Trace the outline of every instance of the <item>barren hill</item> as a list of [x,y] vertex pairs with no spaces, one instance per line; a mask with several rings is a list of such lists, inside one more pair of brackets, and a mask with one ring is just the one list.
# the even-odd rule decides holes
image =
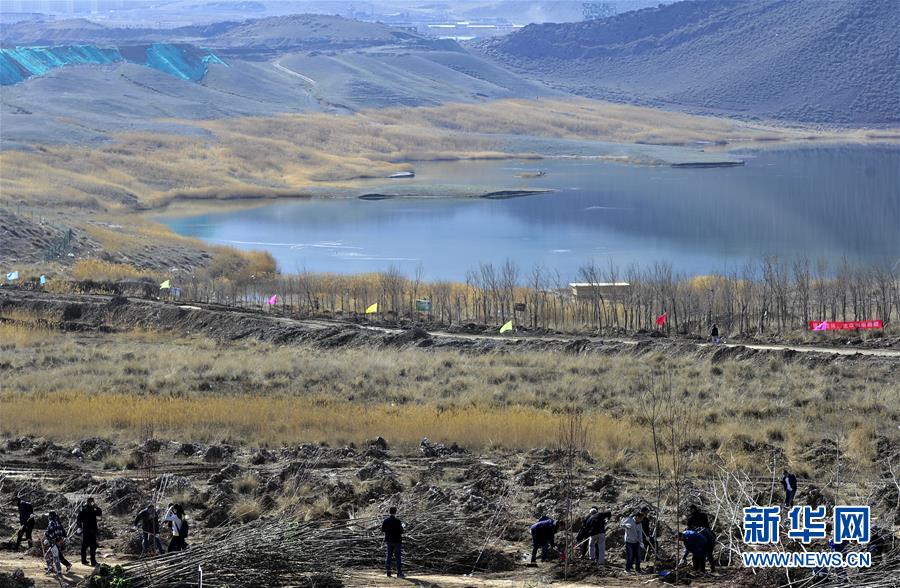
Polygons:
[[[1,146],[18,146],[35,142],[78,142],[106,140],[111,131],[156,131],[197,132],[166,119],[202,119],[308,111],[348,112],[370,107],[435,105],[450,101],[477,102],[494,99],[560,95],[542,84],[509,72],[506,68],[462,49],[455,41],[427,38],[379,23],[363,22],[336,16],[301,14],[169,29],[115,28],[77,19],[19,23],[3,28],[0,37],[4,90],[0,100]],[[185,48],[191,68],[180,67],[172,76],[172,58],[158,63],[126,48],[151,46],[154,53],[169,46]]]
[[900,122],[900,103],[898,55],[900,44],[900,6],[893,0],[849,0],[838,2],[811,0],[751,0],[743,3],[729,0],[688,0],[674,4],[631,12],[598,21],[532,25],[510,35],[481,42],[475,48],[508,66],[559,88],[590,97],[715,113],[816,122],[874,125]]
[[420,39],[417,35],[381,24],[352,20],[338,16],[311,14],[299,14],[246,20],[239,22],[221,22],[208,25],[171,28],[124,28],[107,26],[84,19],[68,19],[56,21],[24,21],[0,28],[0,42],[3,46],[48,45],[81,43],[102,44],[129,42],[194,42],[213,48],[252,48],[268,50],[277,50],[289,48],[322,48],[337,49],[349,47],[356,48],[405,41],[416,41]]
[[264,47],[268,49],[305,48],[312,48],[316,47],[334,49],[388,44],[393,42],[416,39],[417,35],[393,29],[387,25],[351,20],[338,16],[301,14],[251,20],[238,24],[210,37],[210,43],[216,47]]

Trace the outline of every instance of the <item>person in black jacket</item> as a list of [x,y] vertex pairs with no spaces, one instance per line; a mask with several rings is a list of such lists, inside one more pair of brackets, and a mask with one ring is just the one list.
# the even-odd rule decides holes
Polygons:
[[599,565],[606,564],[606,528],[608,520],[612,517],[612,513],[608,511],[597,511],[589,517],[587,523],[589,536],[588,547],[589,557]]
[[134,527],[141,530],[142,548],[142,555],[148,552],[148,548],[155,547],[157,554],[164,554],[165,550],[162,543],[159,535],[160,531],[160,525],[156,508],[154,504],[149,504],[147,507],[138,513],[134,521]]
[[695,505],[691,505],[689,513],[686,520],[686,524],[687,528],[691,529],[710,528],[710,523],[708,514]]
[[721,341],[718,325],[714,323],[711,329],[711,340],[713,345],[720,345]]
[[387,576],[391,577],[391,571],[392,559],[396,556],[397,574],[397,578],[403,578],[401,558],[402,548],[402,536],[404,532],[404,526],[400,519],[396,517],[397,507],[390,507],[389,512],[389,516],[382,522],[382,529],[386,550],[385,567]]
[[589,530],[590,532],[589,522],[594,514],[598,512],[597,507],[592,507],[583,520],[575,538],[576,544],[580,551],[580,557],[584,558],[588,552]]
[[16,497],[13,504],[17,505],[19,520],[21,527],[17,535],[16,548],[19,549],[23,538],[27,540],[29,550],[33,546],[32,533],[35,524],[34,509],[31,503]]
[[[82,539],[81,552],[81,565],[97,567],[96,557],[98,530],[98,517],[102,517],[102,512],[100,508],[96,506],[93,497],[89,497],[78,513],[76,521],[77,527],[80,530]],[[87,560],[87,551],[90,550],[90,565]]]
[[797,479],[794,474],[785,469],[781,480],[785,493],[785,507],[793,507],[794,501],[794,497],[797,491]]

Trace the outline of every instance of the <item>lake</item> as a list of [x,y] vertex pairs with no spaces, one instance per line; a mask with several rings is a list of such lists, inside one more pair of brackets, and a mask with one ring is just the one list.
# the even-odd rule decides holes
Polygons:
[[[667,261],[679,272],[701,274],[731,270],[765,255],[826,260],[833,266],[845,258],[855,262],[895,264],[900,258],[900,148],[896,147],[831,147],[779,149],[739,154],[747,163],[742,167],[690,169],[644,166],[580,159],[422,163],[417,165],[415,183],[479,185],[491,189],[550,188],[555,192],[505,200],[469,199],[310,200],[279,203],[253,209],[168,219],[163,221],[179,234],[246,249],[270,250],[283,272],[308,271],[346,273],[378,271],[395,265],[411,276],[420,264],[426,278],[461,280],[481,263],[500,264],[511,258],[527,273],[535,263],[559,272],[564,280],[577,279],[579,267],[592,260],[605,267],[610,259],[619,267]],[[539,169],[548,172],[541,178],[516,177]]]

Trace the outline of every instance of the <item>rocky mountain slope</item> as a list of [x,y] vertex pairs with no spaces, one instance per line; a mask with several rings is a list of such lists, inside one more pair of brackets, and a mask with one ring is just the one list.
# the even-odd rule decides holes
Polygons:
[[894,0],[850,0],[826,3],[816,0],[688,0],[674,4],[631,12],[596,21],[572,23],[531,25],[509,36],[484,40],[475,49],[519,71],[556,87],[590,97],[721,114],[815,122],[871,125],[900,123],[900,103],[898,55],[900,44],[900,8]]

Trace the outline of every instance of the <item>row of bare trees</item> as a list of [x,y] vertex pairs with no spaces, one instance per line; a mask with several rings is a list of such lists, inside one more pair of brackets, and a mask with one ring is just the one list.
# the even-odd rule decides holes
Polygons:
[[512,319],[517,326],[557,331],[634,332],[657,329],[656,318],[666,313],[665,330],[685,334],[705,333],[714,322],[724,332],[734,334],[772,334],[804,329],[810,320],[895,320],[900,312],[900,272],[897,267],[861,266],[844,261],[835,266],[803,259],[789,261],[768,257],[728,272],[703,276],[691,276],[675,272],[670,264],[660,262],[648,267],[586,264],[579,271],[578,281],[589,284],[628,283],[624,286],[596,290],[592,295],[575,295],[558,273],[537,265],[527,273],[511,260],[499,266],[484,263],[467,273],[465,282],[425,281],[421,267],[410,277],[394,267],[382,273],[350,275],[308,273],[255,277],[239,280],[201,278],[189,275],[173,281],[182,299],[242,306],[264,306],[273,295],[277,297],[273,310],[303,316],[322,314],[354,316],[377,302],[379,316],[393,318],[406,317],[448,325],[468,323],[502,324]]

